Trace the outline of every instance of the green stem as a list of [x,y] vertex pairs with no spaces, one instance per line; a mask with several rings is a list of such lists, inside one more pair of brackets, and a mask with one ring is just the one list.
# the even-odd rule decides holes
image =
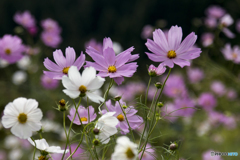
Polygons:
[[[63,113],[63,125],[66,137],[67,137],[68,134],[67,133],[65,122],[65,110]],[[69,148],[71,148],[71,145],[69,143]],[[65,154],[65,153],[64,151],[63,158]]]
[[53,160],[53,158],[52,158],[50,153],[48,154],[51,159]]
[[122,111],[124,115],[126,120],[129,127],[130,132],[132,136],[134,143],[135,141],[135,140],[131,127],[129,123],[125,112],[123,108],[122,107],[121,103],[118,101],[119,104]]
[[145,105],[147,105],[147,103],[148,93],[151,82],[152,77],[150,76],[147,89],[145,97]]
[[34,149],[33,160],[35,159],[36,146],[36,144],[35,140],[31,137],[32,141],[34,142],[35,148]]

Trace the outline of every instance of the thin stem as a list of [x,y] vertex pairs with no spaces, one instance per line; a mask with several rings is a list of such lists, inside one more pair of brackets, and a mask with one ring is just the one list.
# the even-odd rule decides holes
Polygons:
[[[109,93],[110,88],[113,86],[114,81],[112,78],[109,84],[108,88],[105,93],[104,96],[104,102],[102,102],[100,106],[98,108],[99,112],[102,113],[101,110],[101,108],[106,101]],[[107,110],[108,110],[108,109],[107,108]]]
[[145,97],[145,105],[147,105],[147,101],[148,93],[151,82],[152,77],[150,76],[147,89]]
[[75,102],[73,98],[73,101],[76,111],[77,114],[80,122],[82,126],[82,121],[80,116],[78,112],[78,108],[81,102],[81,98],[82,99],[81,97],[78,104],[77,107]]
[[51,159],[53,160],[53,158],[52,158],[50,153],[48,154]]
[[119,104],[122,111],[124,115],[126,120],[129,127],[130,132],[132,136],[134,143],[135,141],[135,139],[130,125],[125,112],[122,107],[121,103],[118,101]]
[[98,160],[99,160],[98,155],[96,151],[96,147],[94,146],[93,150],[97,159]]
[[[67,138],[68,133],[67,135],[67,132],[65,124],[65,110],[63,113],[63,123],[64,131]],[[71,145],[69,143],[69,148],[71,148]],[[65,152],[64,153],[65,155]]]
[[36,144],[35,140],[31,137],[32,141],[34,142],[35,148],[34,149],[33,160],[35,159],[36,146]]

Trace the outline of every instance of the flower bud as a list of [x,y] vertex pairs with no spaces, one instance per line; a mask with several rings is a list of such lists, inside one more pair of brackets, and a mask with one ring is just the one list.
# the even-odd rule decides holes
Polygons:
[[161,102],[158,102],[157,105],[160,109],[161,108],[165,105]]
[[125,105],[122,105],[123,110],[124,109],[127,109],[129,107]]
[[93,131],[94,134],[97,135],[99,134],[100,130],[96,128],[94,128]]
[[121,96],[117,96],[113,99],[116,101],[120,101],[122,97]]
[[159,89],[163,86],[162,85],[160,82],[156,82],[158,83],[155,83],[156,88]]
[[157,121],[161,119],[160,115],[158,114],[160,113],[156,113],[155,116],[155,117]]
[[91,142],[95,145],[93,146],[98,146],[100,144],[100,140],[96,139],[95,139]]
[[68,101],[67,103],[64,99],[61,99],[58,104],[58,110],[63,112],[64,111],[68,110],[69,106],[67,105]]
[[160,64],[157,68],[153,65],[151,64],[148,69],[148,72],[151,77],[159,76],[163,74],[166,70],[166,67],[162,64]]
[[47,157],[42,155],[38,157],[38,160],[48,160],[45,158]]
[[178,145],[175,141],[174,143],[170,144],[169,149],[173,151],[176,151],[174,150],[178,149]]

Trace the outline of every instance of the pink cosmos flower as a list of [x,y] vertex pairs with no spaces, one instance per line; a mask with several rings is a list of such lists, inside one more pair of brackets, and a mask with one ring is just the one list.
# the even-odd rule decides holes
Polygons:
[[213,43],[214,37],[215,36],[211,33],[204,33],[201,38],[202,44],[204,47],[208,47],[209,46]]
[[203,70],[202,70],[198,68],[190,68],[187,70],[187,74],[189,79],[191,83],[197,83],[203,79],[204,78],[204,74]]
[[43,33],[42,31],[41,38],[41,39],[45,45],[50,47],[55,48],[62,42],[62,39],[60,35],[55,33],[49,32],[44,31]]
[[[136,60],[139,56],[137,55],[131,55],[131,52],[135,49],[132,47],[120,53],[116,56],[114,51],[112,42],[110,38],[104,38],[103,43],[103,51],[101,52],[90,46],[86,49],[86,53],[90,56],[92,57],[92,59],[96,62],[86,62],[86,67],[92,66],[93,67],[98,71],[99,71],[98,76],[104,77],[108,77],[113,78],[115,82],[119,85],[124,81],[124,77],[130,77],[136,72],[136,68],[138,67],[137,63],[132,61]],[[131,61],[133,63],[127,63]]]
[[209,7],[208,7],[205,12],[205,14],[209,17],[216,18],[217,19],[222,17],[226,12],[224,9],[219,6],[213,5]]
[[217,19],[209,17],[208,17],[204,19],[204,22],[207,27],[212,28],[218,27],[217,26]]
[[0,58],[1,58],[9,62],[10,63],[14,63],[21,59],[23,56],[22,54],[25,50],[25,48],[23,44],[22,45],[22,40],[17,36],[8,35],[4,35],[3,38],[0,39]]
[[151,60],[155,62],[161,62],[165,65],[171,68],[175,67],[174,66],[174,63],[182,67],[186,66],[190,66],[190,64],[189,60],[194,59],[200,56],[201,50],[200,48],[196,48],[192,49],[193,46],[196,41],[197,37],[198,36],[194,34],[194,32],[190,33],[183,41],[181,44],[182,38],[182,28],[177,26],[172,26],[168,32],[168,34],[166,37],[161,29],[156,29],[153,33],[153,41],[149,39],[147,40],[146,44],[145,44],[148,48],[153,54],[146,52],[146,53]]
[[61,33],[61,29],[57,22],[54,20],[50,18],[46,19],[41,21],[41,25],[46,32],[51,33],[59,34]]
[[[147,142],[146,148],[141,160],[155,160],[156,158],[155,159],[156,154],[155,156],[155,151],[152,146],[148,143]],[[139,155],[139,160],[141,158],[142,152],[140,152]]]
[[98,51],[102,54],[103,49],[103,45],[95,40],[96,39],[93,39],[89,40],[89,41],[85,43],[85,47],[86,49],[91,46],[93,48]]
[[175,111],[177,110],[176,106],[172,103],[167,103],[162,107],[161,112],[162,116],[160,117],[164,117],[162,118],[169,120],[171,122],[173,122],[179,118],[179,116]]
[[229,43],[225,45],[223,49],[221,49],[221,51],[223,54],[225,58],[225,59],[230,60],[232,60],[234,63],[239,64],[240,62],[240,50],[239,46],[234,46],[232,49],[231,46]]
[[142,30],[141,36],[143,39],[152,38],[153,33],[152,33],[154,29],[153,26],[149,25],[145,25]]
[[184,99],[177,98],[179,99],[175,99],[174,104],[176,107],[176,111],[177,109],[176,113],[178,116],[187,117],[191,117],[196,110],[194,109],[195,105],[194,101],[192,99],[188,98],[182,98]]
[[226,89],[223,83],[219,81],[215,81],[214,82],[213,81],[211,85],[211,89],[216,95],[221,96],[222,96],[226,93]]
[[157,68],[153,65],[151,64],[148,69],[148,72],[150,76],[159,76],[163,74],[166,70],[166,68],[163,64],[159,64],[159,66]]
[[[89,106],[89,118],[88,115],[88,108],[82,107],[84,106],[79,106],[78,111],[80,117],[82,122],[82,124],[88,124],[88,121],[91,122],[96,119],[97,116],[95,112],[94,114],[94,108],[91,106]],[[70,111],[70,115],[68,115],[69,120],[72,121],[74,117],[74,115],[76,111],[76,109],[75,108],[71,108]],[[73,122],[74,124],[81,125],[81,123],[77,114]]]
[[202,93],[199,98],[198,100],[198,104],[203,107],[203,109],[207,110],[205,111],[210,111],[215,107],[216,107],[217,102],[214,96],[210,93]]
[[59,81],[55,79],[50,78],[47,76],[43,74],[41,77],[41,85],[46,89],[56,89],[58,87],[59,83]]
[[[120,128],[121,129],[121,133],[124,134],[129,133],[129,128],[126,119],[118,102],[115,103],[115,105],[114,107],[111,103],[111,100],[108,100],[106,103],[106,105],[108,109],[108,111],[104,109],[102,112],[103,115],[108,112],[115,112],[114,116],[119,120],[119,122],[116,127]],[[125,111],[127,118],[128,121],[132,130],[137,129],[143,122],[143,118],[137,115],[136,116],[137,111],[133,106],[129,106],[125,109],[122,109]],[[126,107],[126,104],[120,100],[120,102],[122,106],[125,105]]]
[[25,47],[25,53],[28,55],[35,55],[39,53],[40,53],[40,49],[36,47],[26,46]]
[[35,27],[35,18],[31,15],[29,11],[25,11],[22,13],[17,12],[14,16],[14,21],[20,25],[21,25],[25,28],[28,29],[32,27]]
[[237,98],[237,92],[233,89],[229,89],[227,92],[227,97],[231,100],[233,100]]
[[53,57],[57,64],[53,63],[52,61],[47,58],[45,58],[44,63],[43,61],[45,67],[51,71],[43,71],[45,75],[49,77],[49,78],[61,80],[63,76],[68,74],[68,71],[71,66],[76,66],[79,71],[81,67],[82,67],[85,61],[85,56],[82,52],[81,55],[75,61],[76,55],[75,50],[71,47],[69,47],[65,49],[66,58],[64,57],[62,52],[61,50],[57,50],[53,52]]

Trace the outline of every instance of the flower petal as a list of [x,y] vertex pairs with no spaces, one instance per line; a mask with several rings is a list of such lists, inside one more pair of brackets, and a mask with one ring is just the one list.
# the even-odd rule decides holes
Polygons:
[[43,63],[46,68],[51,71],[60,72],[64,69],[60,67],[47,58],[46,57]]
[[53,52],[53,57],[56,62],[61,68],[68,67],[67,65],[66,67],[66,60],[64,56],[63,55],[62,51],[61,50],[57,50]]
[[98,76],[95,78],[88,84],[87,89],[90,90],[96,90],[100,88],[103,84],[105,80],[105,79]]
[[169,31],[168,34],[168,39],[169,49],[174,50],[176,50],[179,46],[181,42],[182,38],[182,28],[177,26],[176,24],[176,26],[172,26]]
[[96,70],[92,67],[87,67],[87,69],[86,67],[82,73],[81,85],[83,85],[87,87],[90,82],[94,79],[95,79],[96,75]]
[[107,63],[108,66],[114,65],[115,63],[115,53],[113,49],[114,48],[107,48],[103,50],[103,54],[104,58]]
[[182,68],[185,66],[190,66],[190,62],[186,60],[175,58],[174,57],[173,62],[178,65]]
[[73,64],[73,66],[77,66],[78,70],[80,70],[80,69],[83,65],[85,61],[85,53],[84,55],[82,51],[81,54]]
[[105,99],[100,96],[96,94],[90,92],[86,92],[87,97],[92,101],[96,103],[99,103],[105,101],[103,100]]
[[188,50],[193,46],[196,41],[197,37],[194,32],[193,32],[189,34],[183,41],[179,47],[176,51],[177,55],[178,55]]
[[69,66],[70,68],[71,64],[72,66],[76,58],[76,54],[74,49],[71,47],[69,47],[65,49],[66,59],[66,66]]
[[154,54],[150,54],[152,53],[145,52],[149,58],[151,60],[155,62],[160,62],[170,59],[166,57],[168,56],[161,56]]
[[[71,66],[68,72],[68,76],[70,80],[73,85],[72,88],[73,86],[75,87],[70,90],[76,90],[76,86],[77,88],[81,86],[82,82],[81,82],[83,79],[80,74],[80,73],[77,68],[76,66]],[[66,82],[67,78],[63,78],[62,78],[62,82],[65,82]],[[65,87],[65,88],[70,89],[70,88]],[[65,75],[64,77],[66,77]],[[63,80],[64,79],[64,81]]]
[[174,64],[172,60],[170,59],[162,62],[164,66],[165,65],[169,67],[172,68],[174,67]]
[[70,90],[64,89],[63,92],[71,98],[74,99],[78,97],[79,97],[80,93],[80,91],[75,91],[77,90],[73,91],[75,90]]
[[166,54],[169,50],[169,47],[168,42],[165,35],[162,31],[161,29],[156,29],[153,33],[153,39],[155,43],[159,46],[160,46],[160,47]]
[[69,78],[70,77],[64,76],[63,75],[62,82],[63,86],[67,89],[70,90],[77,90],[78,88],[79,87],[74,84],[73,83]]
[[163,56],[167,56],[167,52],[165,52],[161,49],[159,45],[156,45],[158,44],[153,41],[149,39],[147,39],[147,42],[145,44],[149,50],[157,55]]

